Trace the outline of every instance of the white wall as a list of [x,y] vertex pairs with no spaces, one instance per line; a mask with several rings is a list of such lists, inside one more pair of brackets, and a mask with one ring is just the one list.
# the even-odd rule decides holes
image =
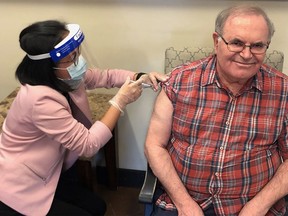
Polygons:
[[[193,46],[212,46],[212,35],[215,17],[221,9],[235,3],[246,2],[258,4],[266,10],[275,24],[276,30],[270,49],[280,49],[288,57],[288,32],[287,23],[288,17],[287,13],[288,1],[258,1],[182,0],[101,0],[44,0],[40,1],[34,0],[27,1],[23,0],[0,0],[1,28],[0,38],[1,44],[1,54],[0,63],[2,70],[0,74],[0,100],[8,95],[18,84],[14,77],[15,69],[25,54],[19,49],[18,36],[22,29],[33,22],[48,19],[58,19],[69,22],[79,23],[86,36],[85,43],[94,59],[94,64],[102,68],[121,68],[136,71],[163,71],[165,48],[172,46],[176,47]],[[127,108],[127,112],[119,121],[118,163],[120,168],[143,170],[147,167],[143,152],[143,146],[148,124],[156,94],[147,89],[139,100]],[[284,72],[288,72],[288,62],[287,59],[284,63]]]

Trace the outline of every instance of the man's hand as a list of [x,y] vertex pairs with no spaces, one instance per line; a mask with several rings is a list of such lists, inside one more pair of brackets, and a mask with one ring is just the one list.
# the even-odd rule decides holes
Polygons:
[[246,215],[253,216],[265,216],[269,209],[264,208],[264,206],[259,203],[254,202],[254,200],[252,199],[244,205],[239,214],[239,216],[248,216]]
[[180,207],[178,207],[176,206],[178,212],[178,216],[204,216],[204,215],[203,211],[199,205],[191,198],[191,202],[187,204],[187,203],[184,204]]

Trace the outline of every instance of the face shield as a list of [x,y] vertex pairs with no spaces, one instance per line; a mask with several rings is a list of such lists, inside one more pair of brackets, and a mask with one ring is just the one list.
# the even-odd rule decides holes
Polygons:
[[[55,46],[53,50],[48,53],[41,54],[37,55],[31,55],[27,54],[28,57],[33,60],[38,60],[50,58],[56,63],[58,62],[65,57],[71,54],[71,65],[72,63],[73,62],[78,62],[79,55],[83,55],[84,58],[87,63],[87,67],[90,68],[94,68],[98,66],[97,62],[93,55],[91,53],[89,49],[89,46],[85,43],[84,39],[84,35],[78,24],[68,24],[67,23],[66,28],[69,32],[69,34],[59,43]],[[71,53],[77,48],[78,48],[77,55],[75,55],[76,53],[77,52]],[[81,44],[81,48],[80,50],[80,46]],[[72,77],[74,76],[69,75]],[[74,58],[76,57],[77,59]]]
[[53,50],[48,53],[46,53],[38,55],[31,55],[27,54],[28,57],[33,60],[39,60],[49,58],[51,58],[55,63],[59,61],[68,55],[78,47],[80,46],[84,39],[84,35],[80,28],[81,27],[77,24],[67,24],[66,27],[69,32],[69,34],[59,43],[55,46]]

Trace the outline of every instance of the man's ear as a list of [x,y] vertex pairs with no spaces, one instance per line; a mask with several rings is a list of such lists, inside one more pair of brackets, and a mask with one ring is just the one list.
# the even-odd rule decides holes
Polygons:
[[214,32],[212,36],[213,37],[214,47],[214,51],[217,55],[218,46],[219,42],[219,36],[217,32]]

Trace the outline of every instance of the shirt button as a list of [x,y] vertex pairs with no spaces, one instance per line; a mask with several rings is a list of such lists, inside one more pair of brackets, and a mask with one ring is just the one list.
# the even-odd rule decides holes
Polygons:
[[221,145],[220,150],[223,150],[225,148],[222,146]]
[[229,125],[229,121],[226,121],[226,125],[228,126]]
[[219,174],[218,171],[217,173],[216,171],[215,176],[217,176],[218,178]]

